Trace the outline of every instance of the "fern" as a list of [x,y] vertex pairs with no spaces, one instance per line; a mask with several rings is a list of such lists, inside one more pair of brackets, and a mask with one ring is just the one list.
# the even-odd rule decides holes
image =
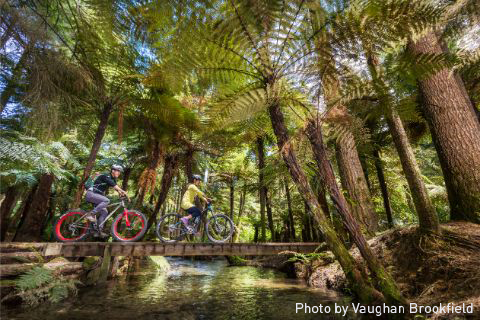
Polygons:
[[58,302],[66,298],[71,294],[77,294],[77,285],[81,283],[77,280],[67,279],[61,276],[55,275],[53,271],[40,266],[36,266],[19,277],[15,282],[17,290],[17,295],[23,299],[26,304],[35,305],[47,300],[54,303]]

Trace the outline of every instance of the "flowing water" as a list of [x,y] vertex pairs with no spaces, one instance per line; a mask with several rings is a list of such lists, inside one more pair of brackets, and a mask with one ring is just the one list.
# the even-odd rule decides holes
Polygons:
[[[117,319],[141,320],[166,319],[298,319],[358,319],[352,312],[344,317],[332,311],[334,305],[347,305],[351,302],[335,293],[307,287],[304,282],[288,278],[283,274],[274,270],[251,267],[229,267],[224,260],[202,261],[170,258],[171,271],[158,271],[152,266],[144,268],[140,273],[110,281],[104,284],[81,289],[78,296],[57,304],[46,304],[34,307],[23,306],[2,310],[2,319],[79,319]],[[332,309],[329,314],[295,313],[296,303],[305,303],[310,306],[329,305]]]

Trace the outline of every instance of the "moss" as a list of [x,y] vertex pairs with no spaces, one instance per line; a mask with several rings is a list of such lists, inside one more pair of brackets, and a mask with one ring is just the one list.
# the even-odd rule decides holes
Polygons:
[[96,257],[92,256],[90,257],[86,257],[83,261],[83,268],[86,270],[90,270],[94,268],[96,266],[100,259],[100,257]]
[[246,266],[248,261],[248,260],[245,259],[239,256],[227,256],[227,259],[230,265],[233,266]]

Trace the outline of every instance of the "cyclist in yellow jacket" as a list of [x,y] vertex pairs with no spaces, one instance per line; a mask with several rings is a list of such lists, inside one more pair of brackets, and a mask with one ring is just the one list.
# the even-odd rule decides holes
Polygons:
[[207,198],[203,192],[198,189],[201,183],[201,176],[194,173],[193,178],[193,183],[189,184],[187,190],[183,196],[181,204],[181,208],[185,210],[189,214],[186,216],[180,219],[189,230],[190,228],[189,223],[189,219],[197,217],[201,215],[201,212],[199,208],[195,207],[194,203],[195,199],[195,196],[197,196],[205,202],[207,203],[211,201],[211,199]]

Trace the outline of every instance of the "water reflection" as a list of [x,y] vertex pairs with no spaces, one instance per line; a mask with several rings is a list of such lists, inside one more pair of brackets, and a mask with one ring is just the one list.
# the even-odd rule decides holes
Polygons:
[[228,267],[224,261],[196,261],[181,259],[169,259],[172,266],[169,272],[158,272],[153,268],[144,269],[140,274],[118,279],[99,286],[83,289],[74,299],[55,305],[45,305],[32,309],[25,307],[1,311],[10,319],[115,319],[270,319],[356,319],[353,314],[344,317],[334,314],[295,314],[295,303],[306,303],[310,305],[327,304],[348,304],[342,297],[334,293],[309,288],[302,282],[286,278],[283,274],[273,270],[250,267]]

